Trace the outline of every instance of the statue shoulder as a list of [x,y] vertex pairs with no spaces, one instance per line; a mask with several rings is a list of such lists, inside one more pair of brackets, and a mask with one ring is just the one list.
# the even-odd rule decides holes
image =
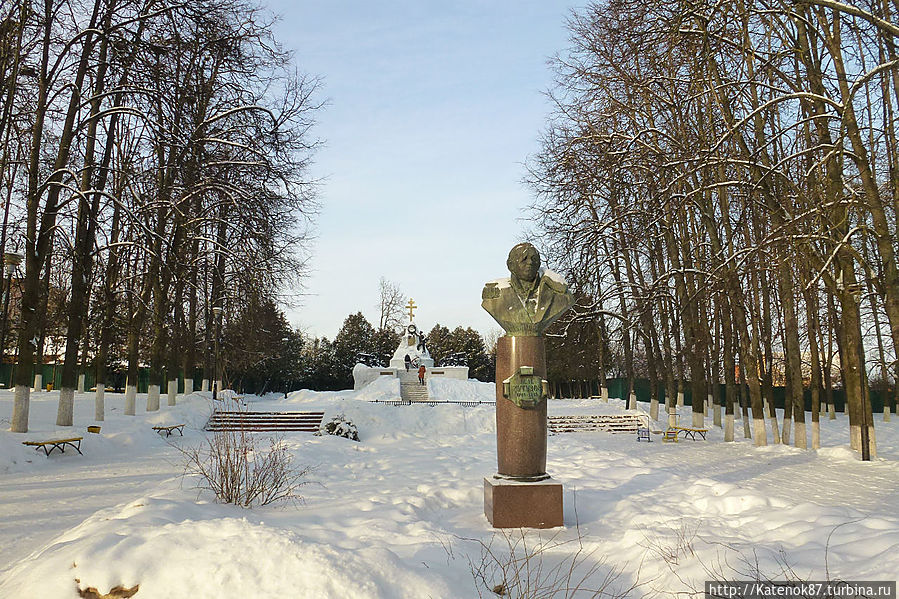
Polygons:
[[482,293],[482,300],[496,299],[501,297],[502,289],[510,286],[509,279],[500,279],[488,282],[484,286]]
[[555,293],[564,294],[568,292],[568,286],[565,281],[548,275],[544,275],[541,282],[545,286]]

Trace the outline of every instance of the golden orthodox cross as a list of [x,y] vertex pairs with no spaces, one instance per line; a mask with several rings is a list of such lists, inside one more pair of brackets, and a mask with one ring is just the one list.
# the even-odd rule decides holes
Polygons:
[[414,302],[415,301],[411,297],[406,307],[409,311],[410,324],[413,321],[414,317],[414,309],[418,307]]

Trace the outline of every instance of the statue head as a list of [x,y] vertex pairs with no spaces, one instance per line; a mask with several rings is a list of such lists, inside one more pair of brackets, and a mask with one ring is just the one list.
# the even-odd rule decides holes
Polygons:
[[540,256],[537,250],[532,244],[526,242],[515,245],[511,250],[508,256],[507,262],[507,266],[510,272],[521,281],[530,283],[536,280],[541,264]]
[[[513,247],[508,256],[507,265],[512,279],[500,279],[486,283],[482,293],[482,306],[503,328],[509,336],[540,336],[546,328],[571,306],[573,299],[567,288],[567,284],[557,275],[540,277],[541,258],[537,250],[531,243],[520,243]],[[520,292],[526,293],[527,297],[519,297]]]

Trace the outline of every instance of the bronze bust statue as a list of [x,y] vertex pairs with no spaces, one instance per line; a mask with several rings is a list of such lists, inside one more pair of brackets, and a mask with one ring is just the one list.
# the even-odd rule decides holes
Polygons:
[[482,306],[499,324],[506,332],[507,336],[541,336],[546,329],[573,304],[573,297],[568,291],[566,282],[553,272],[541,270],[541,260],[537,250],[531,243],[520,243],[512,248],[507,259],[507,266],[512,276],[487,283],[482,291]]

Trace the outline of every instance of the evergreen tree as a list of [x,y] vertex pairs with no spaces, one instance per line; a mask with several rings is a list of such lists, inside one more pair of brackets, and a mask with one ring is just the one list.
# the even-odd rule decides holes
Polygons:
[[375,335],[375,331],[373,327],[361,313],[361,311],[347,317],[344,322],[334,341],[334,374],[341,388],[352,388],[353,384],[352,370],[357,361],[358,352],[373,353],[373,342]]
[[291,328],[283,313],[270,298],[254,296],[234,318],[230,318],[224,332],[221,354],[226,379],[236,388],[246,392],[261,393],[273,390],[284,390],[290,377],[297,380],[302,348],[302,337]]
[[401,334],[395,330],[384,328],[375,332],[372,338],[371,347],[371,353],[378,359],[378,363],[383,366],[388,365],[402,338]]
[[334,344],[329,341],[326,337],[316,338],[303,346],[303,364],[301,370],[301,376],[300,387],[319,391],[340,389],[340,384],[336,375]]
[[460,326],[453,330],[451,334],[451,345],[454,353],[463,353],[466,357],[469,369],[469,378],[475,378],[482,381],[490,381],[494,380],[495,373],[489,357],[486,352],[485,345],[480,333],[470,327],[464,328]]
[[434,360],[435,365],[439,366],[443,365],[442,360],[455,351],[451,345],[451,334],[448,328],[437,323],[427,335],[427,340],[428,350],[431,356]]

